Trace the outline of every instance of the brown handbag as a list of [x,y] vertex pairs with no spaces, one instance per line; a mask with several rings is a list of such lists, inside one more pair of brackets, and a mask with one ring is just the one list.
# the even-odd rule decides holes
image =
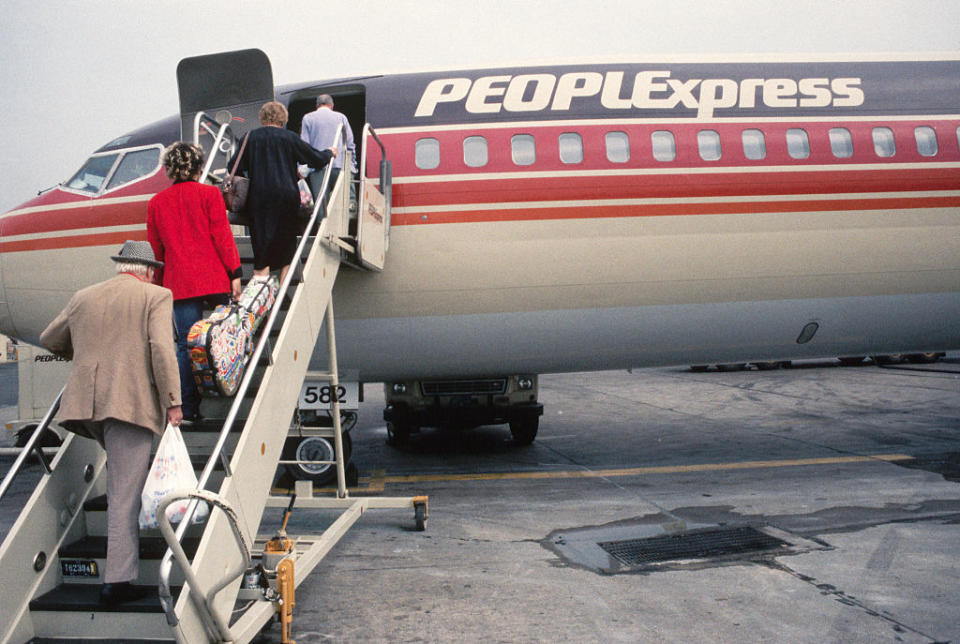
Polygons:
[[221,190],[224,202],[228,211],[238,213],[243,211],[245,207],[249,186],[249,179],[245,177],[236,175],[237,169],[241,160],[249,134],[243,139],[240,149],[233,167],[229,175],[221,185]]

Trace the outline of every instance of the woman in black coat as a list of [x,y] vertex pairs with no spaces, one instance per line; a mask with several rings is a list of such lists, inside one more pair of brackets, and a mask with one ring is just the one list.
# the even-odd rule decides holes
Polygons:
[[[266,278],[272,268],[281,267],[280,279],[282,283],[296,247],[296,238],[298,234],[297,217],[300,205],[297,163],[306,164],[316,169],[323,167],[338,154],[335,147],[320,151],[301,140],[297,134],[285,128],[289,113],[282,103],[271,101],[260,108],[259,118],[263,127],[250,131],[237,171],[244,172],[250,181],[246,209],[251,221],[251,239],[254,255],[254,276]],[[236,158],[236,154],[227,166],[232,168]]]

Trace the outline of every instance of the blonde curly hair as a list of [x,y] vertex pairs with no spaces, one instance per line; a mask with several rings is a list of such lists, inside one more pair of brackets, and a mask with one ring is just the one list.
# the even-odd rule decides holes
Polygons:
[[199,146],[185,142],[179,141],[167,147],[163,152],[162,161],[167,177],[175,181],[184,181],[193,179],[200,173],[204,159],[204,152]]
[[275,101],[265,103],[260,109],[259,114],[259,119],[262,125],[273,125],[281,127],[285,125],[288,119],[288,113],[286,108],[282,103]]

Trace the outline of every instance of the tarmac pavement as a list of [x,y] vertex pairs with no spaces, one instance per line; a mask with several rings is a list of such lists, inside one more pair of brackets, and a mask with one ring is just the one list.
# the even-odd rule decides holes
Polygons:
[[[685,368],[550,375],[539,380],[545,412],[535,444],[515,447],[505,427],[486,427],[466,432],[423,431],[402,449],[386,446],[380,387],[368,384],[353,437],[353,459],[360,471],[359,486],[351,494],[430,495],[428,530],[415,532],[412,511],[369,510],[297,590],[293,636],[298,643],[337,642],[960,642],[960,360],[954,357],[937,365],[840,368],[832,361],[805,363],[787,370],[694,373]],[[748,527],[782,536],[789,548],[603,569],[600,542],[695,534],[700,529]],[[321,531],[336,514],[297,509],[287,530],[293,536]],[[0,365],[0,401],[6,402],[11,370]],[[281,512],[270,510],[260,532],[273,532]],[[282,641],[276,625],[257,638],[263,644]],[[0,423],[12,419],[17,408],[0,405]],[[13,520],[9,512],[0,515],[0,532]]]

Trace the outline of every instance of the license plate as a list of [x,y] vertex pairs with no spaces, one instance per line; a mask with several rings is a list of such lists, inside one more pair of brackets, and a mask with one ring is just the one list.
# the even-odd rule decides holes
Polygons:
[[62,577],[98,577],[99,573],[97,564],[95,560],[60,560],[61,570]]
[[342,382],[337,386],[336,393],[327,381],[305,381],[300,393],[299,407],[301,410],[308,409],[321,409],[330,410],[335,395],[342,409],[359,409],[359,383],[355,381]]

